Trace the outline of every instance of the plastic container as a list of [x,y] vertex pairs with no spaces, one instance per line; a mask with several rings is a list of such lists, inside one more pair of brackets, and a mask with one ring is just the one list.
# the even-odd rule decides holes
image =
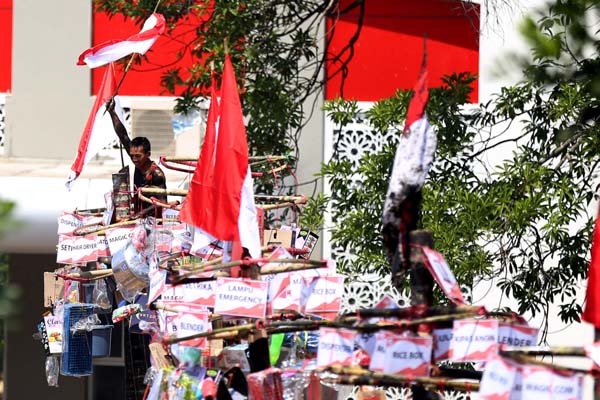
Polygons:
[[111,344],[111,340],[113,325],[98,325],[93,328],[92,333],[92,356],[96,358],[97,357],[105,357],[109,356],[110,352]]
[[130,302],[134,301],[136,295],[146,288],[149,284],[149,280],[148,276],[149,268],[144,254],[136,250],[134,246],[130,242],[122,249],[114,254],[112,258],[112,268],[114,277],[117,283],[117,287],[123,298]]

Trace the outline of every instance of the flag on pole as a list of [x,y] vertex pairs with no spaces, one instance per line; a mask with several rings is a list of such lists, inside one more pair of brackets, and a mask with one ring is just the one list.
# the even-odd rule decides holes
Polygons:
[[131,36],[124,40],[111,40],[100,44],[84,51],[79,57],[77,65],[87,65],[91,68],[95,68],[117,60],[130,54],[134,53],[145,54],[158,38],[165,31],[166,23],[164,18],[161,14],[153,13],[144,23],[142,29],[139,33]]
[[[116,137],[114,127],[110,115],[106,110],[104,106],[111,98],[114,94],[116,84],[113,64],[111,63],[107,68],[91,111],[79,142],[76,159],[72,165],[71,170],[66,185],[70,189],[71,184],[80,174],[84,166],[92,158],[103,148],[110,144]],[[115,112],[124,125],[125,120],[122,107],[121,107],[118,96],[114,96]]]
[[586,294],[586,301],[582,317],[583,320],[592,324],[597,328],[600,328],[600,215],[598,215],[596,219],[592,240],[591,249],[591,257],[588,272],[588,280]]
[[[247,249],[252,257],[258,257],[260,253],[260,240],[254,201],[253,182],[248,162],[248,147],[237,83],[229,55],[227,54],[223,73],[218,130],[216,129],[216,141],[211,144],[211,137],[205,140],[200,158],[180,214],[181,221],[200,228],[209,234],[220,240],[238,242]],[[207,124],[207,130],[216,126],[216,121]]]
[[189,189],[179,214],[180,220],[194,226],[194,246],[198,248],[204,248],[216,239],[198,227],[201,221],[209,219],[210,208],[194,207],[200,200],[196,199],[203,194],[204,196],[203,200],[209,204],[213,201],[212,194],[205,184],[212,181],[214,173],[214,160],[217,132],[217,126],[219,115],[219,107],[216,83],[213,72],[211,77],[210,102],[203,144],[197,165],[192,178]]
[[[384,203],[383,216],[383,240],[388,260],[391,264],[393,273],[397,273],[396,267],[405,263],[408,250],[408,231],[416,228],[416,224],[419,218],[421,198],[421,191],[434,157],[437,145],[437,138],[435,130],[429,123],[425,110],[429,96],[427,84],[426,53],[424,52],[423,66],[414,88],[414,93],[409,104],[403,133],[398,144],[390,177],[388,189]],[[403,252],[397,252],[399,243]],[[396,258],[397,253],[400,258]]]

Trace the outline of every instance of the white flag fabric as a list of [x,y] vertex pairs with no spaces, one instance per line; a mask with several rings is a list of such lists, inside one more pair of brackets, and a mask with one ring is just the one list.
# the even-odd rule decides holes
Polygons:
[[166,27],[166,23],[164,17],[160,14],[154,13],[145,21],[141,31],[136,34],[131,36],[124,40],[111,40],[98,45],[84,51],[79,57],[77,65],[87,65],[91,68],[102,66],[133,53],[145,54],[149,49],[164,32]]
[[[100,150],[108,145],[116,136],[110,115],[106,110],[105,105],[112,97],[116,86],[115,81],[113,64],[110,64],[106,71],[80,140],[75,161],[72,165],[71,170],[66,185],[69,190],[72,183],[80,174],[84,165],[88,163]],[[125,120],[122,108],[119,101],[118,96],[114,96],[115,112],[123,124]]]

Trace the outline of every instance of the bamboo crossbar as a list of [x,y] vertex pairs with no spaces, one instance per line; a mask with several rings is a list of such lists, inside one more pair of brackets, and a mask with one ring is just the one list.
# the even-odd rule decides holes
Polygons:
[[501,355],[505,355],[509,356],[514,354],[528,356],[556,356],[579,357],[585,357],[586,353],[584,347],[570,347],[566,346],[562,347],[538,346],[527,346],[523,347],[509,346],[502,346],[499,351]]
[[[249,156],[248,159],[249,163],[262,162],[276,161],[287,160],[295,160],[295,157],[291,155],[281,156],[269,155],[264,156]],[[199,157],[197,156],[174,156],[172,157],[163,157],[164,160],[168,162],[197,162]]]
[[363,369],[359,367],[353,367],[338,365],[333,365],[317,370],[320,372],[327,372],[337,375],[337,377],[321,377],[321,381],[341,384],[379,386],[405,387],[409,384],[419,384],[429,389],[443,391],[446,389],[465,392],[478,391],[480,386],[478,382],[472,382],[461,380],[450,380],[441,378],[427,377],[411,377],[407,376],[386,374]]
[[473,313],[463,313],[465,314],[447,315],[443,315],[416,319],[412,320],[392,321],[373,323],[358,323],[355,317],[349,317],[345,319],[325,320],[302,320],[270,322],[262,320],[253,324],[248,324],[225,328],[216,329],[209,332],[205,332],[179,338],[171,338],[165,339],[165,344],[171,344],[198,338],[206,338],[209,340],[241,337],[245,337],[257,329],[266,329],[268,334],[310,331],[317,330],[322,327],[343,328],[354,330],[361,332],[373,332],[381,330],[399,330],[401,331],[424,324],[430,324],[438,322],[470,317]]
[[251,260],[237,260],[224,263],[215,263],[208,265],[214,260],[204,263],[196,264],[192,264],[186,267],[187,272],[172,277],[172,282],[177,283],[191,276],[203,273],[223,270],[239,266],[248,266],[257,262],[258,261],[266,263],[274,263],[291,264],[281,268],[271,267],[259,268],[259,274],[266,274],[286,272],[326,267],[327,263],[326,261],[291,259],[267,259]]

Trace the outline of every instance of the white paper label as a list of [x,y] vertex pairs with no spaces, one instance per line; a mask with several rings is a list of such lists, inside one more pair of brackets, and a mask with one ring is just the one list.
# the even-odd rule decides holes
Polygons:
[[501,356],[493,355],[486,363],[483,373],[478,394],[481,399],[490,400],[508,400],[512,391],[517,369],[514,365],[505,360]]
[[335,363],[339,363],[343,365],[350,365],[353,359],[355,332],[346,329],[320,328],[319,331],[319,341],[317,357],[317,367],[323,367]]
[[432,333],[434,346],[433,350],[434,356],[434,361],[441,361],[449,359],[450,354],[450,346],[453,335],[453,330],[451,327],[446,329],[434,329]]
[[384,332],[388,338],[387,355],[384,362],[384,373],[400,375],[423,376],[428,376],[432,350],[432,337],[413,337],[395,334],[390,332]]
[[434,278],[442,290],[448,297],[452,301],[456,304],[465,304],[465,303],[462,293],[454,275],[444,258],[442,254],[427,247],[423,247],[423,251],[426,257],[427,261],[426,265],[432,274]]
[[112,255],[114,255],[119,251],[125,247],[130,240],[133,235],[134,227],[129,227],[127,228],[114,228],[106,230],[106,236],[108,240],[109,248]]
[[214,312],[218,314],[227,315],[257,318],[264,318],[266,311],[266,304],[268,289],[268,282],[244,279],[226,278],[218,278],[216,288],[215,307]]
[[498,320],[482,320],[468,319],[466,320],[458,320],[454,321],[454,328],[450,351],[450,359],[453,361],[486,361],[491,354],[497,353]]
[[304,311],[308,313],[315,312],[338,312],[341,306],[341,300],[344,289],[344,282],[345,276],[341,275],[332,275],[328,276],[323,276],[315,277],[307,281],[303,289],[303,296]]
[[538,366],[527,365],[523,367],[522,399],[551,400],[576,400],[581,399],[581,393],[582,377],[574,374],[560,374],[548,368]]

